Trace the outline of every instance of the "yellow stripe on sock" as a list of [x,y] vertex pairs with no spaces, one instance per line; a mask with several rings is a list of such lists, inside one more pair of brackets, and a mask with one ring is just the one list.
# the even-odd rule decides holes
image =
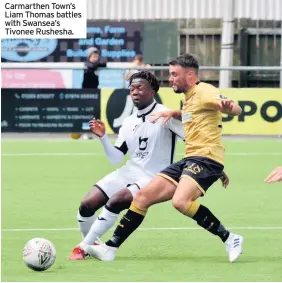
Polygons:
[[145,216],[147,212],[147,210],[141,209],[133,202],[132,201],[130,208],[129,208],[130,210],[135,212],[141,215]]
[[196,202],[192,202],[188,207],[184,213],[186,215],[190,217],[193,217],[196,213],[198,210],[200,206],[201,205]]

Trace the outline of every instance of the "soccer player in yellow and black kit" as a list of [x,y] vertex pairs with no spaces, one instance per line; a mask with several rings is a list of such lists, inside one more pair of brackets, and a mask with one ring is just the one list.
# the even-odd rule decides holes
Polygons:
[[85,251],[91,256],[104,261],[110,261],[114,259],[117,249],[142,222],[149,207],[154,204],[170,200],[175,208],[180,212],[196,221],[198,225],[217,236],[225,243],[230,262],[236,261],[242,253],[243,237],[229,232],[209,209],[196,201],[198,197],[204,195],[208,188],[223,175],[224,161],[224,147],[221,140],[222,122],[221,113],[226,113],[233,116],[241,114],[241,107],[224,96],[212,85],[200,82],[198,78],[199,63],[193,54],[185,54],[169,62],[170,66],[170,74],[169,81],[175,93],[185,93],[182,111],[168,111],[156,114],[151,118],[155,120],[161,118],[166,121],[172,117],[181,117],[185,133],[185,141],[186,145],[185,156],[182,160],[169,166],[158,174],[145,188],[137,192],[129,209],[118,225],[111,239],[104,244],[98,245],[89,245],[84,247]]

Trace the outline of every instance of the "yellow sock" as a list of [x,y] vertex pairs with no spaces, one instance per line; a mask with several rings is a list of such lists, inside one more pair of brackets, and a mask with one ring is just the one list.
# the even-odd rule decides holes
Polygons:
[[201,205],[196,202],[192,202],[192,204],[191,202],[184,213],[186,215],[190,217],[193,217],[196,213],[198,210],[200,206]]
[[135,212],[141,215],[145,216],[147,212],[147,209],[145,209],[145,210],[138,207],[134,202],[134,200],[131,204],[130,208],[129,208],[130,210]]

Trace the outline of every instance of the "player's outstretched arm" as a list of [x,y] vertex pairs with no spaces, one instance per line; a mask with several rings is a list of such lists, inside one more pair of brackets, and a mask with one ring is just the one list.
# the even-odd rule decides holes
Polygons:
[[216,102],[218,109],[223,113],[233,116],[237,116],[241,114],[242,110],[240,106],[233,101],[228,99],[224,99],[226,100],[221,100]]
[[278,182],[282,181],[282,167],[277,167],[277,168],[273,170],[270,174],[265,180],[266,183],[271,183]]
[[181,120],[181,118],[182,112],[178,110],[169,110],[165,111],[156,113],[150,115],[150,121],[153,123],[158,120],[158,119],[163,118],[163,124],[165,124],[168,120],[172,118],[177,118],[175,119]]
[[115,165],[119,164],[122,160],[124,156],[123,152],[119,150],[111,144],[105,130],[105,126],[103,122],[94,118],[93,119],[89,121],[89,125],[91,132],[97,136],[101,142],[102,144],[107,157],[111,163],[111,164]]

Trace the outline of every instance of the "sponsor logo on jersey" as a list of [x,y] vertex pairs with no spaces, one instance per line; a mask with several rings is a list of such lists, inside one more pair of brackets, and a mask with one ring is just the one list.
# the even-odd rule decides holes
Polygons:
[[139,149],[143,151],[146,150],[146,149],[148,145],[148,138],[145,138],[139,137]]
[[149,153],[150,152],[146,151],[148,144],[148,140],[150,139],[146,138],[139,137],[139,150],[141,151],[137,151],[135,154],[135,155],[137,158],[144,159]]

